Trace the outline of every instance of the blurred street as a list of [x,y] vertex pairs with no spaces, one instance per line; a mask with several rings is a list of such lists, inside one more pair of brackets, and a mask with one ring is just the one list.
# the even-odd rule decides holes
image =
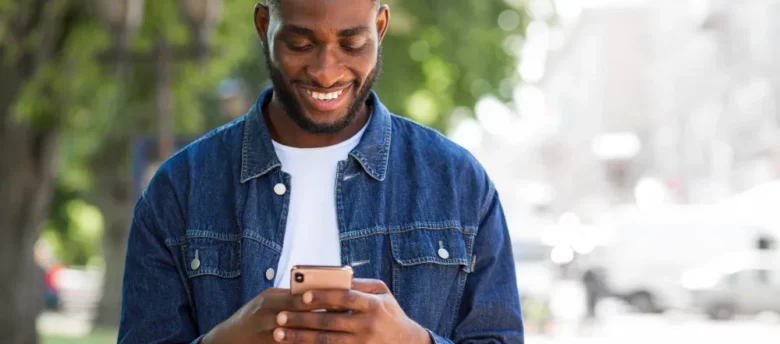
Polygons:
[[633,314],[612,310],[610,314],[604,314],[599,325],[592,329],[577,331],[575,325],[570,328],[558,328],[559,334],[543,336],[528,334],[526,342],[530,344],[564,344],[595,343],[603,344],[622,343],[642,344],[647,343],[747,343],[753,344],[776,343],[780,332],[780,319],[773,315],[761,316],[757,318],[746,318],[723,322],[713,321],[699,315],[687,314],[673,314],[655,315]]
[[[564,344],[597,343],[601,344],[622,343],[642,344],[671,343],[739,343],[762,344],[775,343],[780,336],[780,317],[770,314],[721,322],[709,320],[699,315],[685,314],[646,315],[629,313],[624,310],[612,309],[603,311],[600,325],[590,330],[578,330],[576,325],[557,327],[558,333],[551,335],[543,335],[527,334],[526,344]],[[90,312],[46,312],[39,318],[38,327],[41,334],[79,337],[91,332]]]
[[40,334],[47,335],[52,335],[72,337],[82,337],[90,333],[92,329],[92,312],[83,312],[47,311],[40,315],[37,322],[37,327]]

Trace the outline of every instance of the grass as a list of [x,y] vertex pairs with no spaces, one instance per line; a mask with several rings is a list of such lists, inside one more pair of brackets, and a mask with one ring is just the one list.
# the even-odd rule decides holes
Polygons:
[[117,342],[117,334],[115,330],[97,330],[87,336],[81,337],[46,335],[41,335],[41,343],[44,344],[113,344]]

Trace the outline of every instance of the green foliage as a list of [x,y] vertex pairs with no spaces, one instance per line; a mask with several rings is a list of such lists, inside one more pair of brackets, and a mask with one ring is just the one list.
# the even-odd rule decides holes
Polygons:
[[[171,46],[187,47],[191,38],[173,1],[147,1],[143,23],[140,31],[131,44],[132,54],[147,57],[126,66],[125,79],[117,79],[113,63],[97,58],[113,49],[112,37],[94,20],[84,20],[69,36],[63,59],[68,68],[58,68],[45,82],[62,84],[69,104],[55,113],[60,116],[58,126],[63,129],[63,138],[59,158],[59,174],[50,218],[44,234],[54,245],[58,257],[68,264],[82,264],[99,252],[99,238],[90,234],[102,233],[102,225],[90,232],[84,223],[89,217],[89,210],[85,216],[83,200],[95,203],[97,188],[95,181],[99,173],[125,175],[125,180],[130,180],[130,145],[138,138],[154,135],[156,131],[155,80],[155,42],[162,34]],[[248,59],[253,44],[248,42],[255,37],[252,18],[253,4],[224,1],[223,6],[223,19],[212,38],[212,55],[205,66],[200,66],[194,58],[171,62],[170,77],[173,98],[172,109],[177,133],[181,135],[195,135],[203,132],[215,123],[204,109],[207,104],[203,99],[215,99],[216,84],[228,76],[240,62]],[[40,106],[40,93],[31,92],[19,102],[20,108]],[[40,110],[43,114],[56,112]]]
[[[383,45],[385,71],[376,90],[391,110],[442,130],[446,129],[449,116],[456,107],[472,108],[478,99],[487,94],[495,94],[503,98],[509,97],[508,92],[501,92],[501,85],[505,80],[519,82],[516,70],[516,57],[504,50],[504,41],[511,35],[520,35],[524,26],[523,19],[512,31],[504,31],[497,24],[498,17],[505,10],[515,11],[502,0],[460,1],[432,0],[428,1],[406,0],[387,0],[391,13],[391,24]],[[522,19],[524,12],[518,12],[518,16]]]
[[[112,64],[98,63],[97,56],[114,48],[111,37],[92,17],[81,20],[68,37],[65,54],[31,83],[18,106],[25,113],[39,112],[57,115],[56,122],[64,133],[59,162],[58,188],[45,235],[60,241],[59,254],[68,262],[81,263],[99,251],[98,246],[82,245],[94,232],[83,232],[83,204],[73,203],[80,199],[94,202],[96,174],[107,171],[95,168],[96,163],[109,163],[116,174],[130,174],[129,146],[137,137],[154,135],[156,127],[154,47],[156,41],[162,34],[171,45],[186,46],[192,39],[173,1],[147,1],[143,25],[131,44],[132,54],[148,56],[147,61],[136,61],[126,67],[125,77],[120,83]],[[458,1],[445,0],[386,0],[391,9],[391,26],[383,44],[384,70],[376,89],[385,104],[393,111],[445,131],[450,113],[457,107],[471,108],[481,96],[492,93],[505,98],[511,94],[502,91],[502,82],[517,82],[516,57],[504,50],[505,42],[509,35],[522,35],[525,19],[523,9],[513,9],[502,0]],[[215,116],[218,105],[217,84],[228,77],[244,79],[255,96],[269,84],[261,47],[253,26],[254,2],[223,1],[222,21],[212,38],[212,53],[207,65],[201,66],[193,59],[173,62],[171,72],[175,125],[178,135],[197,135],[216,125],[221,119]],[[55,111],[45,107],[40,90],[40,85],[51,85],[61,96],[64,106]],[[505,32],[497,24],[497,17],[505,10],[515,10],[521,19],[517,27]],[[9,0],[0,0],[1,7]]]
[[92,258],[101,255],[100,240],[103,229],[103,222],[101,214],[97,208],[84,202],[77,191],[67,189],[59,182],[54,191],[53,202],[55,206],[44,226],[42,239],[52,246],[55,255],[61,264],[82,266],[88,264]]

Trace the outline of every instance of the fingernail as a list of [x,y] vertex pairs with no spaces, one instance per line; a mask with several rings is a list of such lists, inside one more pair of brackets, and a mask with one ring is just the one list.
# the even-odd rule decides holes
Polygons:
[[313,296],[311,292],[305,292],[303,296],[303,302],[306,304],[310,304],[313,300]]
[[276,341],[280,341],[284,340],[285,336],[285,334],[284,330],[280,329],[277,329],[274,333],[274,338]]
[[288,318],[285,312],[282,312],[277,315],[277,321],[278,325],[283,326],[285,325],[288,319]]

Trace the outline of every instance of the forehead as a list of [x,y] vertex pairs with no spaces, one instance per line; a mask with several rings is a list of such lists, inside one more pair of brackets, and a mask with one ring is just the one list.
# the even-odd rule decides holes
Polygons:
[[276,17],[280,20],[282,25],[292,25],[309,28],[316,30],[335,30],[360,26],[367,26],[375,23],[377,11],[374,2],[370,0],[282,0]]

